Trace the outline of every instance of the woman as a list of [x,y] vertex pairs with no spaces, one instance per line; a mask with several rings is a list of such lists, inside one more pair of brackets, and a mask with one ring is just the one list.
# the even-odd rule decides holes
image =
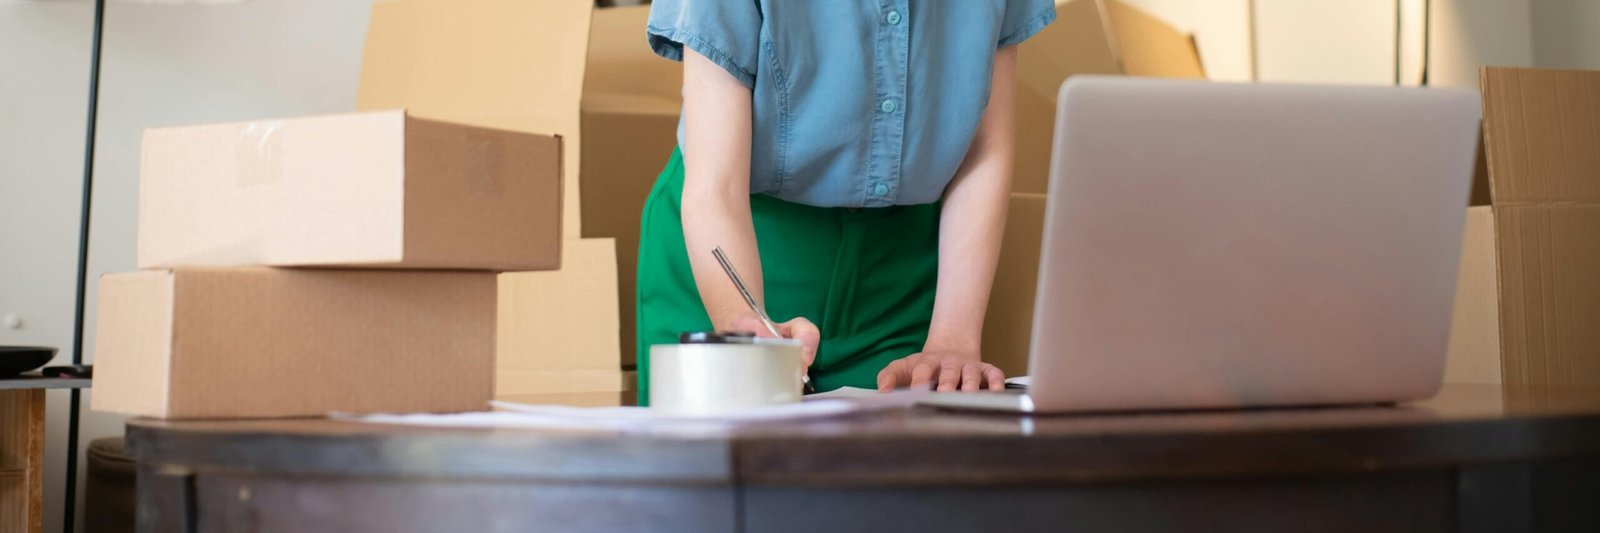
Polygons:
[[980,360],[981,329],[1001,241],[1011,180],[1013,88],[1018,45],[1056,17],[1052,0],[657,0],[650,14],[647,39],[658,55],[684,62],[684,107],[675,151],[646,202],[642,221],[638,279],[640,402],[648,402],[648,346],[675,342],[679,332],[712,329],[766,332],[709,252],[720,246],[775,321],[782,335],[801,341],[813,384],[822,391],[848,386],[883,389],[931,383],[945,391],[1003,387],[1003,373]]

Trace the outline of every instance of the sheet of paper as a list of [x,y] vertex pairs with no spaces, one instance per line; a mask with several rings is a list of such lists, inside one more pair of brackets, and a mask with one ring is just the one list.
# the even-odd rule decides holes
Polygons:
[[871,391],[869,396],[856,389],[852,398],[822,397],[797,403],[753,408],[710,416],[673,415],[643,407],[608,407],[588,408],[552,405],[537,405],[508,402],[492,402],[497,411],[449,414],[383,414],[365,415],[333,414],[334,418],[360,422],[399,425],[464,428],[520,428],[668,432],[685,431],[694,432],[724,430],[749,425],[793,422],[843,416],[879,410],[910,407],[915,404],[915,396],[900,393],[882,394]]

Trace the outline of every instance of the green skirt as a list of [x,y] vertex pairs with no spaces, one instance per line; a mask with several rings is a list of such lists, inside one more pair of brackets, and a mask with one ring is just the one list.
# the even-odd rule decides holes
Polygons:
[[[927,337],[936,288],[939,204],[858,209],[813,207],[787,202],[763,195],[752,195],[751,205],[764,279],[765,305],[773,319],[780,322],[803,316],[818,324],[822,338],[810,375],[816,390],[825,391],[845,386],[876,388],[876,374],[892,361],[920,351]],[[637,352],[640,406],[649,404],[649,346],[676,343],[679,333],[714,329],[696,288],[686,250],[680,215],[684,170],[681,151],[675,150],[645,203],[642,219],[637,279]]]

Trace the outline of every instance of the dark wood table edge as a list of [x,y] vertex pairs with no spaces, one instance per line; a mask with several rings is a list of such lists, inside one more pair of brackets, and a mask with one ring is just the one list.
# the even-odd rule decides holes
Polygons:
[[643,483],[665,485],[723,485],[984,486],[1048,483],[1104,483],[1272,475],[1351,474],[1600,455],[1600,413],[1539,417],[1440,421],[1421,424],[1203,432],[1145,432],[1055,436],[973,435],[939,438],[925,436],[822,436],[805,439],[760,436],[699,439],[568,435],[546,436],[519,430],[462,430],[393,434],[309,434],[176,432],[129,421],[129,453],[143,464],[180,466],[189,471],[439,480],[538,481],[561,483]]

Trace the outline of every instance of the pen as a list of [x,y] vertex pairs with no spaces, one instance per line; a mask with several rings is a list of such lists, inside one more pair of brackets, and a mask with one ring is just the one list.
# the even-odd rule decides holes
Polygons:
[[[785,338],[777,329],[775,324],[762,308],[756,302],[745,284],[719,246],[712,250],[713,255],[732,282],[749,307],[773,336],[779,338]],[[811,386],[808,373],[802,375],[805,390],[809,392],[813,390]]]
[[712,253],[749,307],[757,316],[772,335],[779,338],[784,338],[778,331],[775,324],[757,303],[740,277],[720,247],[714,247]]

